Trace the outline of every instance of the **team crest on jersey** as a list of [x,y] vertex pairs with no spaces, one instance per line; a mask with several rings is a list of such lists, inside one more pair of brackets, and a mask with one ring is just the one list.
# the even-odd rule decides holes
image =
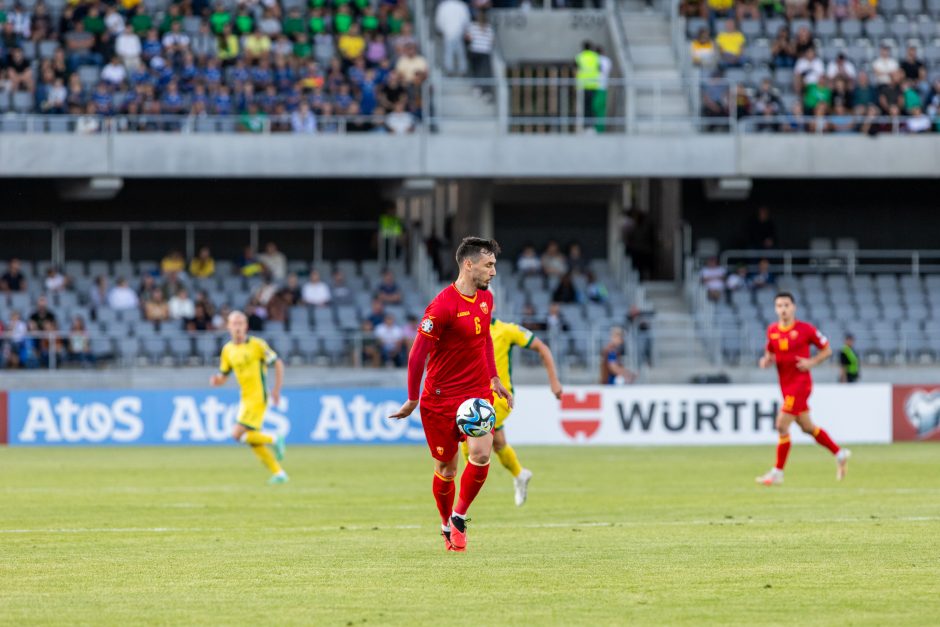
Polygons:
[[791,332],[790,330],[790,335],[791,339],[795,339],[798,337],[798,333],[796,330],[792,330]]
[[437,448],[436,446],[436,450],[438,454],[439,455],[443,455],[444,451],[444,448],[440,446],[438,446]]
[[486,302],[481,302],[480,307],[481,311],[485,314],[489,313],[488,312],[488,306]]
[[420,327],[421,331],[425,333],[430,333],[434,327],[433,323],[430,318],[426,318],[421,322]]

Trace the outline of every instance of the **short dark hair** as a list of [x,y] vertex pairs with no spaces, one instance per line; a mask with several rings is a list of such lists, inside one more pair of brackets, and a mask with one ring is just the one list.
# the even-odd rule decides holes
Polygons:
[[468,236],[463,239],[457,249],[455,257],[458,265],[468,258],[475,260],[483,253],[490,253],[497,257],[501,250],[497,242],[493,239],[489,239],[471,236]]
[[795,299],[794,295],[790,292],[786,291],[781,291],[776,294],[774,298],[774,303],[778,299],[782,298],[786,298],[790,300],[795,304]]

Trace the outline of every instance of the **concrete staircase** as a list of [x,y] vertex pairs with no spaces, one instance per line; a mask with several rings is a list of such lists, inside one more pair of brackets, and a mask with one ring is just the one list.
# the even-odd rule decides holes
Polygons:
[[490,135],[498,132],[498,115],[495,98],[486,96],[469,81],[447,82],[436,99],[437,109],[433,114],[441,120],[438,125],[439,131],[455,134],[471,134]]
[[668,381],[673,382],[686,380],[694,374],[712,371],[711,361],[697,333],[694,319],[684,300],[681,289],[674,282],[648,282],[643,284],[647,302],[657,311],[652,323],[653,333],[653,366],[643,377],[650,382]]
[[[682,85],[679,61],[673,52],[668,15],[650,8],[641,0],[623,0],[620,5],[620,17],[625,35],[628,55],[633,64],[634,76],[638,81],[650,81],[649,86],[640,88],[637,93],[636,109],[638,131],[645,133],[669,133],[690,132],[691,124],[667,118],[688,117],[690,112],[686,85]],[[667,119],[655,123],[656,114]],[[655,89],[654,81],[659,83],[660,89]]]

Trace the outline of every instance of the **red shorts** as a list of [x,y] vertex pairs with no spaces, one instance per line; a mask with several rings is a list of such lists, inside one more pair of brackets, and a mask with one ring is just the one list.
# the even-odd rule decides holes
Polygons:
[[478,394],[469,394],[452,397],[441,397],[434,395],[424,394],[420,401],[420,415],[426,438],[432,457],[443,462],[449,462],[457,453],[460,442],[466,440],[466,436],[457,428],[456,420],[457,412],[460,405],[469,398],[483,398],[492,402],[492,392],[488,390]]
[[801,388],[782,389],[783,397],[783,403],[780,410],[784,413],[797,416],[808,411],[809,411],[808,400],[812,390],[806,387],[799,387]]

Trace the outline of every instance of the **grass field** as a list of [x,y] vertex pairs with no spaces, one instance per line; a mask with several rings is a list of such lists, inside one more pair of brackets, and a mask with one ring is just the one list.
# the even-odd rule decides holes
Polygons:
[[292,448],[285,463],[293,481],[284,487],[266,487],[264,470],[244,448],[0,449],[0,622],[7,624],[314,624],[319,625],[660,624],[937,625],[940,618],[940,447],[914,444],[856,448],[846,483],[835,483],[833,458],[817,447],[794,447],[785,486],[770,489],[753,485],[753,477],[769,467],[773,447],[679,448],[520,448],[520,459],[536,473],[526,507],[514,507],[508,474],[495,463],[486,487],[474,506],[467,554],[445,554],[430,490],[430,464],[424,448]]

